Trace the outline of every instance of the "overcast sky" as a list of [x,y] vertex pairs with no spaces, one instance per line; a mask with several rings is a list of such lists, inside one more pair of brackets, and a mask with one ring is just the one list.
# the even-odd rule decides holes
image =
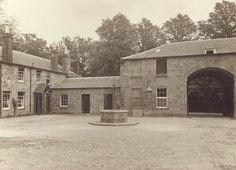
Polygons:
[[207,19],[209,12],[212,12],[216,2],[221,2],[221,0],[5,0],[5,9],[8,15],[18,18],[20,26],[20,30],[25,33],[35,33],[39,36],[49,41],[49,42],[58,41],[64,36],[74,36],[79,35],[82,37],[90,37],[94,39],[99,39],[95,31],[101,24],[102,20],[113,16],[119,12],[125,14],[132,23],[137,23],[144,17],[148,18],[156,25],[160,26],[167,20],[176,16],[178,13],[187,14],[195,21]]

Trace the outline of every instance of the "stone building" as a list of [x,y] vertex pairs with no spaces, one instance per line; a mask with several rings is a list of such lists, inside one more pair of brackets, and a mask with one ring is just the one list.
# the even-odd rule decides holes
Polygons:
[[0,111],[0,117],[20,116],[25,115],[41,114],[45,114],[50,112],[50,105],[51,100],[50,98],[51,92],[50,87],[58,84],[63,81],[66,77],[71,76],[78,76],[69,70],[70,65],[69,58],[65,57],[62,67],[58,65],[58,60],[56,56],[51,58],[51,61],[43,58],[12,50],[12,35],[9,33],[5,33],[3,36],[3,43],[0,49],[0,92],[2,97],[0,99],[1,106]]
[[58,85],[52,88],[52,109],[54,113],[66,113],[77,114],[75,113],[99,114],[99,110],[110,109],[120,109],[120,79],[119,75],[114,77],[88,77],[68,78]]
[[110,77],[80,77],[70,71],[70,57],[64,57],[63,65],[59,67],[57,56],[53,56],[50,60],[12,50],[12,37],[9,33],[5,33],[3,37],[4,42],[0,52],[0,88],[1,97],[0,102],[1,106],[0,113],[1,117],[52,113],[61,114],[59,113],[77,114],[75,113],[99,114],[99,111],[105,109],[128,109],[131,116],[188,116],[193,111],[192,102],[188,94],[191,82],[200,77],[212,77],[218,80],[221,85],[222,102],[220,106],[224,116],[236,116],[236,86],[235,82],[236,70],[236,38],[231,38],[208,40],[191,41],[175,43],[169,43],[145,52],[126,57],[121,60],[120,76]]
[[124,108],[129,109],[131,115],[148,116],[156,116],[160,115],[165,116],[174,115],[183,116],[187,116],[191,110],[188,95],[189,83],[197,77],[204,76],[215,77],[221,82],[223,89],[223,98],[222,111],[225,116],[231,116],[236,115],[236,89],[235,81],[236,71],[236,38],[227,38],[222,39],[191,41],[175,43],[169,43],[142,53],[126,57],[122,59],[120,80],[121,92],[123,98]]

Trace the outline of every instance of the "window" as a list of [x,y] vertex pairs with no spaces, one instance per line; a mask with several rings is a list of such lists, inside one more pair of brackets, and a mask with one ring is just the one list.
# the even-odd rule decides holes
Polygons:
[[18,106],[17,107],[21,109],[25,108],[24,107],[24,92],[18,92]]
[[24,68],[18,68],[18,82],[24,82]]
[[37,82],[41,82],[41,73],[43,73],[39,70],[37,70],[36,81]]
[[156,60],[156,74],[167,74],[167,59],[165,58],[160,58]]
[[60,107],[68,107],[68,95],[66,94],[62,94],[60,98]]
[[132,61],[130,65],[131,69],[131,77],[141,77],[142,68],[141,67],[141,61]]
[[3,93],[3,109],[10,109],[10,94],[12,93],[5,91]]
[[50,73],[47,73],[46,82],[48,84],[50,84]]
[[157,89],[156,105],[157,108],[167,108],[167,89],[163,88],[159,89]]
[[141,108],[142,106],[142,94],[141,89],[131,89],[131,98],[132,96],[131,103],[131,107],[134,108]]
[[216,51],[216,49],[205,49],[205,54],[214,54]]

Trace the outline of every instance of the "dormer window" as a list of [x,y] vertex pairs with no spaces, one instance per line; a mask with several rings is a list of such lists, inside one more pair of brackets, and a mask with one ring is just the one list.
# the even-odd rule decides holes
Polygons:
[[214,48],[210,49],[205,49],[205,54],[215,54],[216,53],[216,49],[212,49]]

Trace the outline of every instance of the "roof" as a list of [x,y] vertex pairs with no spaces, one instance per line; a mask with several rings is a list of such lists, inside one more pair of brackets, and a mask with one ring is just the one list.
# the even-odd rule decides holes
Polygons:
[[202,55],[206,54],[205,53],[205,49],[215,49],[217,54],[236,53],[236,38],[222,38],[220,39],[203,40],[189,41],[173,43],[169,43],[144,52],[122,58],[123,60],[142,59],[154,58],[163,57],[185,56]]
[[[18,64],[24,66],[32,67],[47,70],[54,71],[56,71],[51,68],[51,61],[48,59],[37,56],[32,55],[25,53],[13,50],[13,62],[14,64]],[[58,72],[63,73],[62,67],[60,65],[58,68]],[[0,47],[0,60],[2,60],[2,47]],[[69,74],[72,76],[78,76],[78,75],[72,72]]]
[[35,90],[34,93],[42,93],[47,91],[49,87],[48,85],[44,83],[45,84],[39,84]]
[[89,89],[94,88],[92,89],[101,88],[105,88],[120,87],[120,76],[113,76],[109,77],[88,77],[70,78],[66,78],[63,82],[58,85],[52,88],[55,89]]

